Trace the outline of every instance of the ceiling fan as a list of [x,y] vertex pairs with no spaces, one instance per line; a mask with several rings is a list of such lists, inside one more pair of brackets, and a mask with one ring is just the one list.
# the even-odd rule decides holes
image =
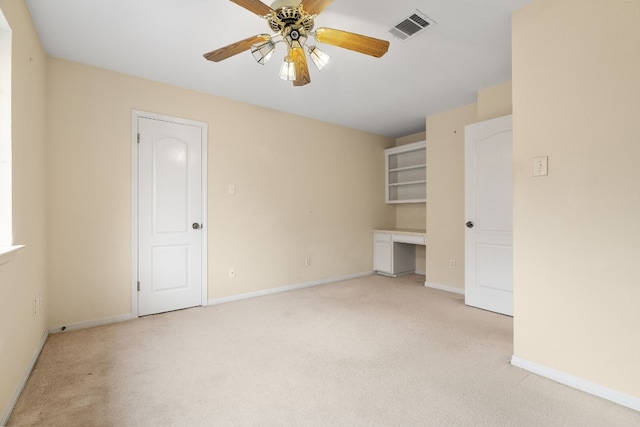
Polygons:
[[334,0],[275,0],[270,7],[259,0],[230,0],[238,5],[267,20],[274,35],[260,34],[237,42],[205,54],[207,60],[218,62],[245,51],[250,50],[259,64],[264,64],[274,52],[276,43],[284,42],[287,47],[287,55],[284,60],[280,74],[281,79],[292,81],[294,86],[303,86],[311,82],[304,49],[305,45],[310,57],[319,70],[328,62],[329,56],[316,46],[306,46],[307,40],[312,35],[318,42],[347,49],[379,58],[385,54],[390,46],[388,41],[378,39],[345,31],[328,28],[318,28],[314,31],[314,19]]

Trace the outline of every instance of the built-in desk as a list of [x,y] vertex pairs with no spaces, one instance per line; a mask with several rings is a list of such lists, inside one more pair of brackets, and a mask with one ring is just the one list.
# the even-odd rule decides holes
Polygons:
[[374,231],[374,272],[381,274],[396,277],[401,275],[410,274],[415,272],[415,246],[418,245],[426,246],[426,235],[425,230],[407,229],[380,229]]

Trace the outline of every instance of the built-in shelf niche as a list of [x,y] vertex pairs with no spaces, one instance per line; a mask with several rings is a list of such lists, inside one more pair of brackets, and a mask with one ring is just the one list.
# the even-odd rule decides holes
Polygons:
[[386,195],[386,203],[413,203],[426,202],[426,140],[414,143],[391,148],[385,150]]

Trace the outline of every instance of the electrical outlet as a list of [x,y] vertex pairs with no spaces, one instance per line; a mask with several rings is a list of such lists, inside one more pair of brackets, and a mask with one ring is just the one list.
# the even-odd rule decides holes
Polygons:
[[537,157],[533,159],[533,176],[547,176],[548,174],[548,157],[546,156],[540,156],[542,157]]
[[311,265],[311,261],[310,257],[305,257],[305,266],[309,266]]
[[449,266],[450,268],[454,268],[456,267],[456,263],[455,259],[450,259],[449,262]]
[[235,272],[235,268],[231,267],[233,268],[229,268],[228,273],[228,277],[230,278],[234,278],[236,274]]

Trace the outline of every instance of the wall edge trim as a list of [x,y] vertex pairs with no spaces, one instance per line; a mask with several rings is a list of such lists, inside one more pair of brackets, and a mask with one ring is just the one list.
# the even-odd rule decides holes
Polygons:
[[596,384],[568,374],[521,358],[512,354],[511,364],[516,367],[521,368],[528,371],[559,383],[587,393],[640,412],[640,398],[636,397]]
[[270,295],[322,285],[367,276],[374,274],[372,270],[365,272],[348,275],[315,281],[308,282],[258,291],[246,293],[225,297],[216,298],[208,300],[208,305],[215,305],[247,299]]
[[49,331],[45,330],[33,355],[14,394],[9,404],[0,418],[0,426],[4,426],[6,425],[17,402],[30,376],[41,353],[49,335]]
[[53,327],[48,330],[49,333],[59,333],[65,331],[70,331],[83,329],[115,323],[126,321],[134,319],[133,314],[127,314],[118,316],[99,319],[89,321],[85,322],[62,326]]
[[424,285],[425,287],[444,291],[458,294],[463,295],[465,294],[465,290],[445,285],[437,284],[438,283],[425,282]]

